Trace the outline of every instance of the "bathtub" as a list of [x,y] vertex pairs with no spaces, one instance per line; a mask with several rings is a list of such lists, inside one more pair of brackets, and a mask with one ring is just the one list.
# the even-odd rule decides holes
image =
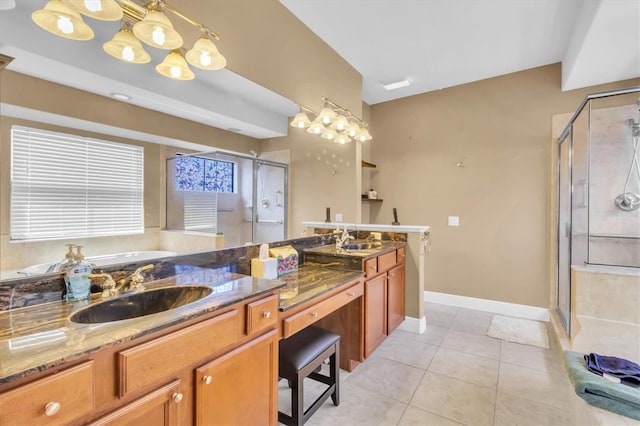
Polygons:
[[[142,262],[142,261],[161,258],[174,256],[178,253],[171,251],[140,251],[136,252],[119,253],[96,256],[86,257],[85,260],[96,266],[106,266],[116,264]],[[51,266],[56,264],[54,263],[45,263],[34,265],[15,271],[16,277],[22,277],[42,274],[46,273]]]

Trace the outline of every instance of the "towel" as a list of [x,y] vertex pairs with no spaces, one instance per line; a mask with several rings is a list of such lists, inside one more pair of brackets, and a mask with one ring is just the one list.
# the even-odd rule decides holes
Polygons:
[[611,375],[620,379],[621,383],[632,386],[640,386],[640,365],[628,360],[611,356],[600,355],[595,353],[591,353],[584,356],[586,367],[593,373],[603,376],[603,374]]
[[584,354],[571,351],[564,351],[563,355],[565,368],[576,393],[580,397],[590,404],[609,411],[638,420],[640,420],[640,388],[636,388],[612,382],[598,375],[594,374],[587,369],[584,358]]

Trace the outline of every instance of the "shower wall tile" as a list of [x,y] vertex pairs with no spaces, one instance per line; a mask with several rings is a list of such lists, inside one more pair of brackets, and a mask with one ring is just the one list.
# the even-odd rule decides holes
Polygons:
[[603,273],[596,273],[588,271],[576,271],[575,275],[576,279],[575,291],[576,303],[576,315],[640,325],[640,275],[622,275]]

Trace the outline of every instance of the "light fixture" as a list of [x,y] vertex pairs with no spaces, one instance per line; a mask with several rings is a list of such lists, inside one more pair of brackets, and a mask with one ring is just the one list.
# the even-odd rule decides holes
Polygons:
[[194,73],[189,68],[185,59],[179,49],[174,49],[167,55],[162,63],[156,66],[156,71],[164,76],[177,80],[191,80],[195,78]]
[[132,99],[132,97],[128,95],[121,93],[115,92],[111,92],[110,95],[112,97],[115,99],[123,101],[128,101]]
[[65,4],[80,13],[95,19],[107,21],[116,21],[122,19],[123,15],[122,9],[115,0],[63,0]]
[[394,90],[400,88],[405,87],[410,85],[410,81],[406,79],[398,81],[397,81],[385,84],[383,84],[384,89],[387,90]]
[[290,126],[298,128],[306,128],[310,126],[311,122],[305,112],[301,111],[300,112],[296,114],[293,120],[291,121]]
[[[354,140],[365,142],[372,139],[372,137],[367,129],[368,124],[364,121],[356,116],[348,110],[323,97],[324,105],[323,109],[318,113],[299,104],[300,111],[295,115],[290,124],[291,127],[300,128],[305,128],[308,133],[320,135],[322,139],[334,141],[338,143],[345,144]],[[317,115],[313,121],[309,121],[306,111],[307,112]]]
[[192,65],[198,68],[206,70],[216,70],[224,68],[226,65],[226,60],[223,55],[220,54],[215,44],[211,41],[206,33],[198,39],[192,48],[186,53],[186,60]]
[[183,38],[173,27],[172,23],[163,11],[158,8],[157,3],[154,3],[150,9],[148,9],[144,18],[133,26],[133,31],[136,37],[141,41],[153,47],[169,50],[177,49],[183,46]]
[[[156,70],[163,75],[174,79],[189,80],[195,78],[187,63],[204,70],[217,70],[226,67],[226,59],[220,52],[212,40],[219,41],[221,37],[209,28],[188,16],[164,0],[150,0],[142,6],[132,0],[49,0],[44,8],[32,13],[32,19],[40,27],[58,36],[76,40],[88,40],[94,37],[94,32],[83,20],[81,14],[102,20],[122,20],[123,24],[113,38],[103,44],[103,50],[111,56],[128,63],[149,63],[152,57],[145,51],[142,42],[153,47],[171,51],[162,63],[156,66]],[[182,35],[174,29],[173,24],[169,18],[169,14],[174,15],[199,30],[201,35],[190,50],[183,46],[184,41]]]
[[66,38],[74,40],[91,40],[94,36],[94,32],[83,20],[79,13],[62,2],[62,0],[49,0],[43,9],[32,12],[32,20],[40,27],[53,34]]
[[127,62],[141,64],[150,62],[151,58],[149,54],[144,49],[141,43],[134,35],[128,26],[125,24],[114,36],[111,40],[104,43],[103,46],[104,51],[115,58]]

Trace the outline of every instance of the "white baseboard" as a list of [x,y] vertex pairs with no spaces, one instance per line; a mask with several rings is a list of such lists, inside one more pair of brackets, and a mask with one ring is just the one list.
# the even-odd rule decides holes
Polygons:
[[550,318],[549,309],[527,305],[523,305],[504,302],[484,299],[475,298],[436,292],[424,291],[424,301],[458,307],[500,314],[520,318],[549,322]]
[[399,325],[397,329],[408,331],[420,334],[426,332],[426,317],[418,318],[410,317],[406,316],[404,321]]

